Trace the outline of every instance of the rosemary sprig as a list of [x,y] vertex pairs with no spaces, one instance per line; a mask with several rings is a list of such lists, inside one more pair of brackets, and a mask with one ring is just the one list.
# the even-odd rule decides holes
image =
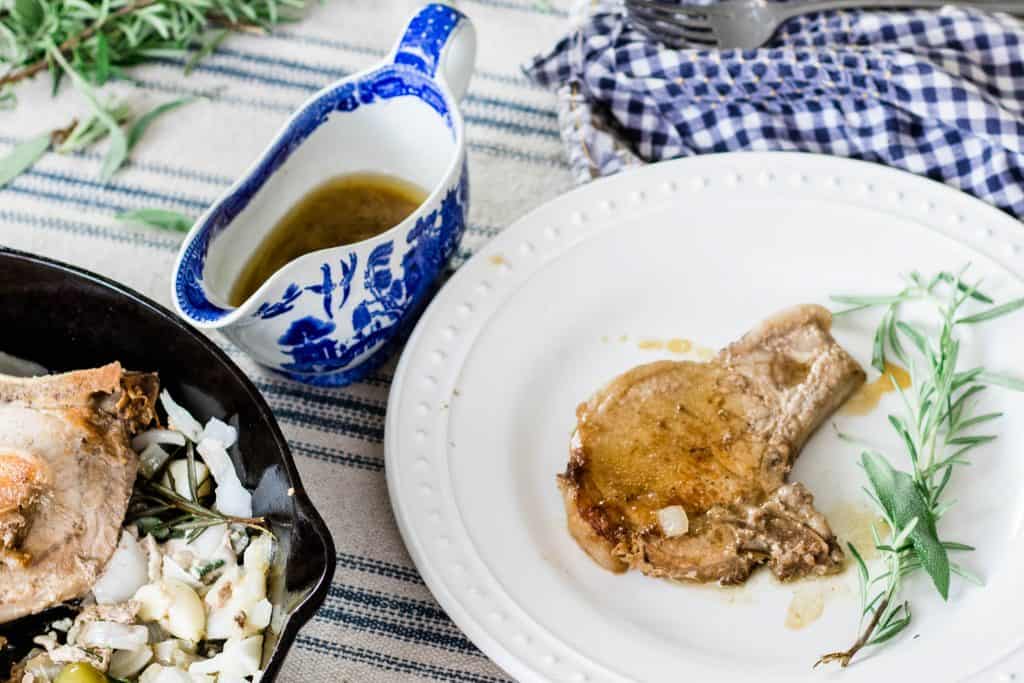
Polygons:
[[[133,503],[132,521],[137,523],[143,520],[148,520],[141,524],[142,530],[159,538],[179,533],[191,541],[207,528],[228,524],[239,525],[265,533],[272,533],[264,517],[238,517],[226,515],[204,505],[197,500],[190,500],[180,495],[174,490],[154,481],[141,481],[137,482]],[[194,492],[194,458],[190,463],[189,489]]]
[[[892,296],[837,296],[832,299],[848,307],[836,316],[883,306],[883,316],[874,336],[872,365],[883,371],[890,356],[910,368],[913,389],[908,393],[892,382],[903,401],[903,415],[889,415],[888,421],[903,442],[911,467],[906,471],[897,470],[882,453],[868,448],[861,453],[861,463],[870,484],[864,489],[891,530],[893,540],[885,542],[872,527],[874,544],[883,560],[882,571],[873,576],[856,547],[848,544],[858,569],[861,603],[859,636],[848,650],[825,654],[816,665],[833,661],[846,667],[862,648],[887,642],[906,628],[912,619],[909,602],[900,599],[902,582],[908,575],[922,569],[928,574],[941,597],[947,600],[951,573],[977,584],[981,581],[966,569],[948,558],[950,552],[974,549],[962,543],[939,540],[937,524],[955,503],[942,498],[956,468],[970,464],[967,455],[974,449],[995,439],[995,434],[977,435],[970,430],[1001,417],[1001,413],[974,414],[975,398],[991,384],[1024,391],[1024,382],[978,368],[958,370],[961,346],[957,333],[959,326],[984,323],[1024,308],[1024,298],[993,307],[993,300],[964,279],[967,266],[958,273],[942,272],[927,280],[916,272],[910,274],[902,291]],[[939,334],[931,337],[911,322],[901,319],[901,305],[915,301],[932,302],[939,316]],[[972,302],[991,306],[981,311],[964,316],[964,307]]]
[[[112,139],[100,178],[107,179],[122,163],[151,119],[182,102],[169,103],[138,119],[137,126],[126,135],[117,124],[131,116],[118,117],[113,114],[124,103],[106,103],[96,90],[112,79],[123,77],[127,68],[156,59],[192,55],[185,70],[190,71],[201,58],[211,53],[230,31],[267,33],[274,25],[296,19],[306,0],[0,0],[0,105],[10,107],[15,103],[12,86],[45,71],[51,75],[54,93],[66,75],[89,103],[92,114],[102,125],[103,135],[91,138],[91,143],[106,135]],[[16,175],[29,166],[23,163],[30,157],[24,152],[13,161],[0,160],[0,177]]]

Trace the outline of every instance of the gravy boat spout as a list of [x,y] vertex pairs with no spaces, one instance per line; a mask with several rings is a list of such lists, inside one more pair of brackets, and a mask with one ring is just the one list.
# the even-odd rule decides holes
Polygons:
[[[172,276],[172,299],[179,315],[198,328],[222,330],[231,340],[260,363],[302,382],[324,386],[343,386],[360,379],[380,365],[415,320],[436,279],[456,249],[465,228],[468,205],[468,182],[463,121],[457,106],[469,83],[475,55],[475,31],[466,16],[447,5],[429,4],[412,17],[389,58],[381,64],[324,88],[300,107],[250,169],[197,221],[182,245]],[[282,267],[239,307],[229,305],[229,292],[248,261],[283,215],[311,190],[334,176],[366,172],[388,174],[428,189],[427,199],[401,223],[367,240],[308,253]]]

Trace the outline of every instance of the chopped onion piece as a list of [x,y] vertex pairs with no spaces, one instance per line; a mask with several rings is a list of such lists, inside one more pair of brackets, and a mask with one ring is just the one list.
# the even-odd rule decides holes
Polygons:
[[133,599],[141,605],[138,614],[140,619],[147,621],[156,621],[169,633],[175,637],[191,641],[198,641],[203,638],[206,628],[206,617],[202,601],[192,587],[179,580],[165,578],[157,583],[147,584],[137,591]]
[[689,528],[688,518],[683,507],[679,505],[672,505],[658,510],[657,515],[659,524],[666,537],[671,538],[680,536],[686,534]]
[[151,479],[155,474],[161,470],[171,456],[157,443],[151,443],[139,454],[139,468],[140,474],[147,479]]
[[238,433],[234,427],[214,417],[208,421],[203,430],[200,440],[211,439],[218,441],[224,449],[229,449],[237,440]]
[[252,517],[252,497],[250,492],[243,487],[235,471],[234,466],[227,452],[219,442],[211,439],[204,439],[198,443],[196,450],[208,467],[217,485],[216,492],[215,509],[224,514],[240,517]]
[[154,428],[136,435],[131,442],[132,447],[135,451],[140,453],[152,444],[165,444],[179,446],[184,446],[186,442],[186,438],[181,432],[168,429]]
[[180,581],[194,588],[200,588],[204,585],[184,569],[173,559],[169,556],[165,555],[162,564],[162,574],[164,578],[172,579]]
[[144,626],[130,625],[107,621],[92,621],[82,626],[77,638],[76,644],[81,647],[100,647],[118,650],[137,650],[148,644],[148,629]]
[[199,442],[202,432],[202,425],[187,411],[173,400],[166,389],[161,392],[160,397],[161,402],[168,417],[169,427],[180,432],[191,441]]
[[233,638],[227,640],[221,653],[209,659],[197,661],[189,666],[189,673],[196,674],[219,673],[218,681],[227,680],[226,677],[243,677],[254,675],[259,669],[262,652],[263,636],[252,636],[241,640]]
[[138,589],[149,581],[147,553],[130,531],[124,530],[121,535],[117,548],[100,577],[93,586],[93,594],[98,604],[113,604],[123,602],[132,597]]
[[270,623],[273,607],[269,600],[265,598],[255,604],[251,609],[247,611],[247,616],[245,628],[248,633],[261,633]]
[[154,663],[147,668],[139,679],[139,683],[194,683],[194,679],[185,671],[177,668],[164,666],[158,663]]
[[[179,495],[187,499],[191,499],[191,494],[189,482],[188,461],[184,459],[178,459],[171,462],[167,469],[169,475],[168,486],[173,480],[173,489]],[[209,470],[205,464],[197,460],[195,468],[197,495],[202,496],[209,493],[210,488],[209,484],[204,485],[209,478]]]
[[153,658],[152,650],[147,646],[134,650],[126,650],[116,651],[112,654],[108,671],[108,675],[114,678],[123,680],[136,676]]

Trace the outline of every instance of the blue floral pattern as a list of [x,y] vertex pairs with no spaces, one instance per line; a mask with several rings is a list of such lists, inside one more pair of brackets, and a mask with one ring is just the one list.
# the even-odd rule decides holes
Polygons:
[[[316,282],[291,282],[271,300],[262,302],[255,312],[238,323],[239,328],[259,330],[261,359],[300,382],[336,387],[356,381],[380,365],[415,320],[435,280],[455,250],[465,228],[468,199],[468,175],[464,160],[458,177],[447,180],[447,190],[435,209],[419,217],[404,237],[379,243],[368,254],[355,248],[343,260],[321,263]],[[457,134],[450,102],[434,79],[442,50],[464,15],[448,6],[430,4],[411,20],[391,62],[356,80],[345,80],[323,91],[292,118],[254,168],[211,209],[184,249],[174,279],[175,299],[186,318],[196,323],[215,323],[236,311],[209,298],[203,282],[209,248],[296,150],[329,117],[397,97],[414,97],[427,104],[440,116],[455,141]],[[285,360],[274,363],[272,350],[274,341]],[[233,321],[224,330],[234,338]]]
[[230,314],[235,309],[217,304],[209,298],[203,285],[203,275],[211,242],[244,210],[254,196],[311,134],[335,112],[351,112],[362,106],[397,97],[415,97],[432,107],[442,118],[454,137],[454,124],[447,100],[433,78],[441,48],[463,15],[450,7],[432,4],[424,8],[410,23],[393,63],[387,64],[356,81],[346,81],[325,90],[290,120],[285,129],[260,160],[253,172],[216,205],[206,218],[197,236],[186,246],[175,277],[175,295],[184,313],[195,322],[214,322]]
[[[392,261],[395,254],[395,240],[389,240],[378,245],[370,252],[363,269],[364,298],[351,309],[351,336],[339,338],[335,315],[343,309],[349,298],[351,280],[357,266],[356,254],[351,254],[349,263],[341,263],[342,275],[338,282],[332,281],[330,264],[322,264],[323,282],[308,285],[290,284],[277,302],[262,307],[255,315],[259,317],[272,317],[293,309],[296,300],[306,292],[321,295],[324,309],[324,316],[304,316],[292,322],[278,340],[281,351],[292,359],[281,366],[297,379],[332,385],[351,382],[375,367],[387,356],[386,350],[372,364],[364,363],[346,372],[324,375],[345,368],[356,359],[398,337],[416,319],[414,314],[421,308],[431,285],[454,252],[464,230],[468,200],[468,173],[463,165],[459,184],[448,192],[442,200],[439,208],[420,217],[406,238],[399,269],[393,268]],[[332,307],[332,296],[335,291],[342,292],[337,305]]]

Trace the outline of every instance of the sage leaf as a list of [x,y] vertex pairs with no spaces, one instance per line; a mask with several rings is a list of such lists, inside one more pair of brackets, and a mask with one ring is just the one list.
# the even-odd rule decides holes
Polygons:
[[197,98],[189,96],[177,99],[158,106],[148,112],[137,119],[129,129],[126,140],[127,147],[127,151],[133,149],[140,139],[145,131],[158,117],[179,107],[193,102]]
[[44,19],[44,10],[39,0],[14,0],[11,10],[12,15],[17,19],[21,27],[25,32],[30,34],[35,32],[40,26]]
[[4,186],[29,168],[44,155],[50,146],[51,139],[50,134],[46,133],[26,140],[18,144],[4,157],[0,159],[0,187]]
[[950,567],[947,551],[939,541],[932,512],[910,474],[895,470],[887,460],[879,453],[867,451],[862,454],[862,463],[879,501],[899,530],[909,525],[916,516],[919,520],[908,537],[924,569],[928,573],[941,597],[947,600],[950,580]]
[[123,221],[137,223],[161,229],[179,232],[186,232],[192,227],[194,220],[189,216],[172,211],[161,209],[148,209],[144,208],[122,212],[117,215],[117,219]]
[[102,164],[100,172],[100,177],[101,181],[105,182],[109,180],[117,169],[121,167],[127,158],[128,150],[128,146],[126,138],[122,129],[115,123],[112,125],[108,124],[108,133],[110,137],[110,144]]

